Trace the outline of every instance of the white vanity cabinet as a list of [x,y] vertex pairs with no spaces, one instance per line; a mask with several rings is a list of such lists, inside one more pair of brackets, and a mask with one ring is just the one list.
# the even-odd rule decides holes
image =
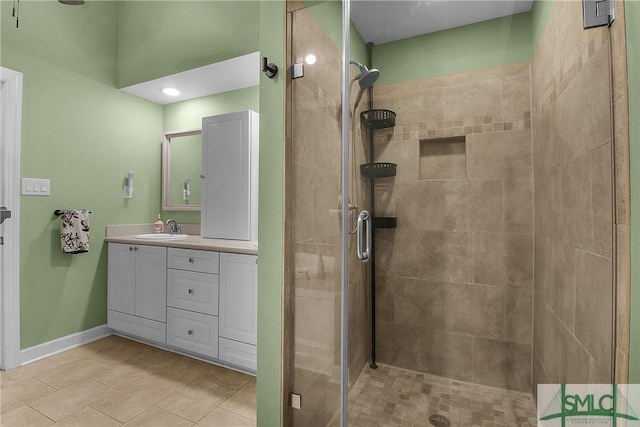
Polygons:
[[201,237],[242,240],[257,240],[258,150],[258,113],[248,110],[239,112],[206,117],[202,119],[203,170],[202,177],[201,216]]
[[110,242],[109,246],[108,275],[108,326],[118,332],[163,344],[170,349],[177,350],[247,371],[257,371],[257,256],[213,251],[169,247],[136,245]]
[[227,253],[221,253],[220,258],[220,298],[219,359],[253,370],[256,370],[257,356],[256,348],[257,342],[257,256]]
[[165,343],[166,327],[166,275],[167,249],[163,247],[110,243],[108,251],[109,258],[108,271],[108,325],[113,329],[122,331],[132,335],[158,342]]

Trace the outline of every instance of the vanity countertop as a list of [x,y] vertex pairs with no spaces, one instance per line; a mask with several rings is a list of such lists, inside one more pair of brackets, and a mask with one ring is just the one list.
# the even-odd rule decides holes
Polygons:
[[256,255],[258,251],[257,242],[236,240],[202,238],[200,235],[192,234],[196,229],[199,233],[199,225],[193,227],[189,224],[185,224],[183,227],[184,232],[189,235],[185,238],[168,240],[159,240],[139,239],[134,237],[135,235],[149,233],[153,233],[153,224],[136,224],[134,225],[124,225],[106,226],[106,232],[105,241],[114,243],[135,244],[140,245],[157,246],[201,250]]

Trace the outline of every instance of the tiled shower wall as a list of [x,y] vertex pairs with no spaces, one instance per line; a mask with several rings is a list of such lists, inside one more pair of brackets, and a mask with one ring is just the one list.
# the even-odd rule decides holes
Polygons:
[[[291,97],[290,126],[287,137],[286,182],[287,218],[286,222],[287,262],[285,310],[291,313],[293,322],[285,322],[285,342],[292,346],[284,351],[292,353],[293,362],[288,384],[285,388],[284,400],[288,402],[288,391],[301,394],[304,402],[302,409],[293,411],[285,419],[285,425],[326,426],[340,410],[341,288],[341,219],[338,212],[341,172],[341,55],[339,50],[315,18],[310,8],[305,8],[302,3],[290,2],[290,27],[293,42],[289,53],[293,62],[301,62],[306,54],[313,53],[319,60],[313,65],[305,65],[304,77],[290,82],[288,92]],[[355,237],[350,235],[349,302],[349,362],[350,382],[354,383],[369,357],[369,328],[368,317],[369,297],[366,265],[357,260],[355,253]],[[356,128],[357,165],[364,163],[364,153],[360,130]],[[359,173],[353,191],[359,191],[359,209],[365,209],[367,205]],[[355,216],[350,219],[351,229],[355,224]],[[314,7],[334,7],[330,3]],[[368,105],[366,95],[360,105]],[[355,204],[355,196],[352,192],[351,202]]]
[[378,181],[376,185],[376,216],[397,216],[398,229],[381,229],[376,232],[377,269],[376,274],[377,349],[379,362],[456,379],[527,392],[531,386],[533,270],[533,189],[529,65],[524,63],[478,71],[375,87],[374,95],[375,108],[391,109],[398,114],[395,129],[376,133],[376,160],[398,163],[397,177]]
[[544,383],[611,383],[612,375],[614,270],[612,136],[611,106],[612,102],[610,60],[609,29],[604,27],[583,31],[581,3],[574,1],[557,2],[532,59],[532,89],[535,193],[535,320],[533,384]]

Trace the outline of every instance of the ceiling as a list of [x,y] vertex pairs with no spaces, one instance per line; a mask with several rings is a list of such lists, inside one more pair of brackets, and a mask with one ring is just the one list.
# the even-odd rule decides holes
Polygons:
[[[260,72],[260,56],[259,51],[249,54],[160,78],[127,87],[120,89],[123,91],[162,105],[166,105],[177,102],[234,90],[257,86],[259,82]],[[181,93],[176,96],[170,96],[163,93],[163,88],[175,88]]]
[[510,15],[530,11],[534,0],[398,0],[394,1],[386,0],[353,0],[351,15],[352,21],[365,41],[380,44],[410,37],[439,31]]

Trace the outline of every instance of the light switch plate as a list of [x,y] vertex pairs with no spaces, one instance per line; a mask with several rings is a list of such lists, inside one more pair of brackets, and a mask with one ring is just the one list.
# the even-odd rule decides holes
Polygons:
[[50,196],[50,180],[48,179],[27,178],[23,177],[22,180],[22,195],[41,196]]

